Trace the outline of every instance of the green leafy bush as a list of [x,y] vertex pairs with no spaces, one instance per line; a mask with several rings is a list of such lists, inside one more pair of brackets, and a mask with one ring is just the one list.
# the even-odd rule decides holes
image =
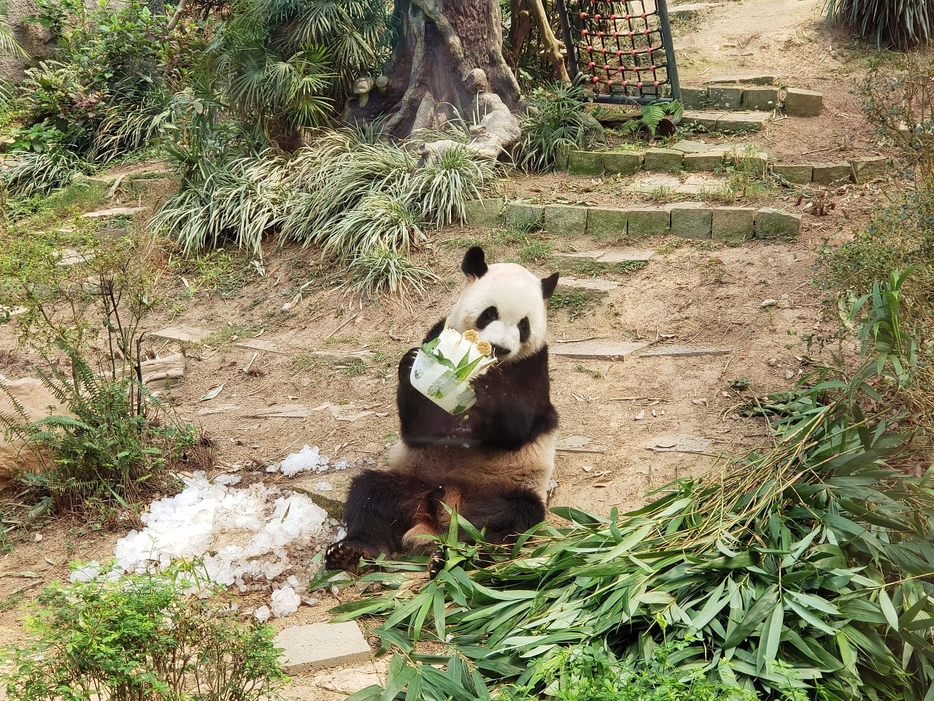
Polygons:
[[194,567],[173,567],[164,573],[131,575],[114,579],[100,576],[89,581],[50,585],[41,595],[25,624],[30,637],[24,644],[10,646],[3,653],[7,697],[16,701],[55,701],[66,699],[106,698],[115,701],[141,701],[159,699],[166,701],[250,701],[266,698],[287,680],[279,668],[273,627],[242,621],[222,590],[199,578]]
[[[176,485],[175,469],[184,452],[192,449],[197,439],[193,428],[178,421],[169,408],[151,395],[143,384],[140,323],[153,303],[154,278],[151,265],[158,254],[144,237],[97,241],[55,233],[39,236],[6,236],[0,249],[0,278],[6,283],[5,298],[25,311],[12,319],[21,341],[31,347],[41,359],[32,371],[70,415],[53,415],[28,422],[22,411],[0,418],[0,430],[24,443],[25,449],[38,448],[37,457],[46,463],[45,470],[21,477],[60,512],[84,513],[110,523],[137,520],[143,501]],[[58,265],[63,242],[59,236],[83,251],[94,245],[84,261],[68,266]]]
[[152,140],[159,133],[160,117],[167,106],[166,66],[170,50],[165,38],[164,19],[153,15],[144,3],[134,0],[114,11],[103,1],[92,11],[77,10],[72,23],[63,25],[54,58],[28,70],[19,95],[27,125],[40,124],[57,129],[62,135],[59,146],[93,163],[105,163],[125,152],[136,149]]
[[552,170],[561,152],[587,147],[594,138],[599,125],[585,113],[585,91],[583,87],[554,82],[549,88],[535,88],[532,92],[532,105],[527,114],[521,121],[522,135],[514,150],[513,157],[517,167],[528,172],[547,172]]

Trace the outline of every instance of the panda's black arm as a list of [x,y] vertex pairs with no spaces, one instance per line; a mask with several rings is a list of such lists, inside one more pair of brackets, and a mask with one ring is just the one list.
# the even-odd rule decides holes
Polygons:
[[471,438],[487,447],[508,450],[515,450],[557,427],[558,417],[549,397],[550,388],[547,349],[543,348],[539,353],[516,363],[499,368],[480,378],[475,385],[478,397],[477,404],[470,410]]
[[[400,362],[398,370],[397,406],[400,421],[401,438],[409,445],[420,445],[431,444],[450,436],[456,424],[457,420],[435,404],[410,384],[411,369],[419,348],[411,348]],[[446,319],[442,319],[430,329],[423,342],[423,344],[437,337],[445,327]]]

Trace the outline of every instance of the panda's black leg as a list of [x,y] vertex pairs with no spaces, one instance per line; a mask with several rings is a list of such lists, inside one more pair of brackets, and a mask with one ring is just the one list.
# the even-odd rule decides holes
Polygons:
[[535,492],[522,488],[517,488],[509,492],[483,495],[478,498],[466,495],[460,509],[461,515],[477,528],[486,528],[486,540],[491,543],[505,543],[514,540],[516,536],[544,521],[546,513],[545,504]]
[[402,536],[411,528],[420,502],[424,499],[425,489],[417,479],[388,471],[365,470],[352,481],[345,507],[344,518],[347,528],[347,537],[328,548],[325,559],[327,569],[342,569],[354,572],[358,570],[360,557],[373,558],[382,553],[389,554],[403,550]]

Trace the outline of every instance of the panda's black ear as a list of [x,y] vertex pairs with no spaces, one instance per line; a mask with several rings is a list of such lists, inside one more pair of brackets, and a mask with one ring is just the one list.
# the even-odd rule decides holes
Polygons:
[[487,273],[488,267],[485,261],[485,255],[482,248],[476,246],[470,248],[466,253],[462,262],[461,268],[465,275],[474,279],[478,279]]
[[559,277],[559,273],[557,272],[552,275],[541,280],[544,299],[550,299],[556,288]]

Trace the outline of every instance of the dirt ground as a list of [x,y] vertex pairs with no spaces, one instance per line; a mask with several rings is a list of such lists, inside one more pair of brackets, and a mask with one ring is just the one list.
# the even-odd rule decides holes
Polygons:
[[[757,393],[787,389],[810,363],[803,339],[834,331],[836,323],[825,318],[821,292],[813,286],[815,250],[823,241],[842,241],[862,225],[888,185],[870,184],[805,193],[789,190],[767,194],[767,204],[804,215],[799,241],[771,243],[749,242],[734,248],[665,239],[637,243],[657,252],[646,267],[630,275],[601,274],[621,284],[600,303],[556,309],[550,316],[548,337],[552,348],[574,338],[716,348],[720,353],[682,357],[628,357],[621,361],[587,361],[551,356],[552,400],[560,415],[560,438],[571,439],[558,454],[552,505],[569,505],[603,514],[617,506],[622,512],[642,504],[647,493],[678,477],[703,474],[718,454],[751,445],[764,437],[764,424],[734,412],[740,398],[730,381],[743,380]],[[403,304],[390,300],[357,300],[319,282],[288,312],[281,309],[311,277],[333,280],[311,250],[268,248],[263,278],[241,260],[235,278],[192,292],[194,281],[168,268],[162,302],[147,329],[188,326],[211,331],[211,342],[188,346],[188,376],[169,395],[175,410],[216,442],[218,469],[248,472],[311,444],[332,458],[381,460],[398,429],[395,407],[395,365],[450,308],[460,288],[459,262],[468,243],[485,239],[491,258],[502,261],[518,256],[519,249],[478,229],[451,227],[435,233],[422,258],[444,281],[430,286],[426,298]],[[777,118],[762,132],[731,139],[764,147],[782,161],[838,161],[879,152],[851,91],[870,53],[822,23],[821,0],[746,0],[716,5],[674,26],[681,81],[688,86],[727,76],[773,75],[784,85],[822,91],[824,112],[816,118]],[[56,522],[39,530],[0,559],[0,602],[31,598],[46,580],[66,577],[68,560],[108,559],[120,534],[89,531],[85,524]],[[503,186],[507,194],[535,194],[543,199],[613,201],[615,183],[557,175],[539,179],[509,180]],[[648,443],[668,445],[671,434],[701,437],[712,441],[704,453],[649,451]],[[325,619],[335,600],[326,595],[318,606],[303,606],[295,616],[273,622],[277,627]],[[0,615],[0,645],[20,638],[21,607],[8,605]],[[292,695],[328,701],[333,696],[307,675],[296,678]],[[268,408],[298,404],[308,409],[304,418],[247,418]],[[586,239],[549,240],[555,253],[592,250],[601,247]],[[10,325],[0,326],[0,358],[16,347]],[[541,277],[553,271],[555,263],[546,259],[528,264]],[[805,206],[818,199],[834,205],[821,217]],[[224,389],[211,401],[198,400],[221,383]],[[169,353],[177,346],[159,343],[153,350]],[[241,371],[256,354],[250,375]],[[236,345],[253,338],[253,349]],[[14,378],[13,367],[0,370]]]

